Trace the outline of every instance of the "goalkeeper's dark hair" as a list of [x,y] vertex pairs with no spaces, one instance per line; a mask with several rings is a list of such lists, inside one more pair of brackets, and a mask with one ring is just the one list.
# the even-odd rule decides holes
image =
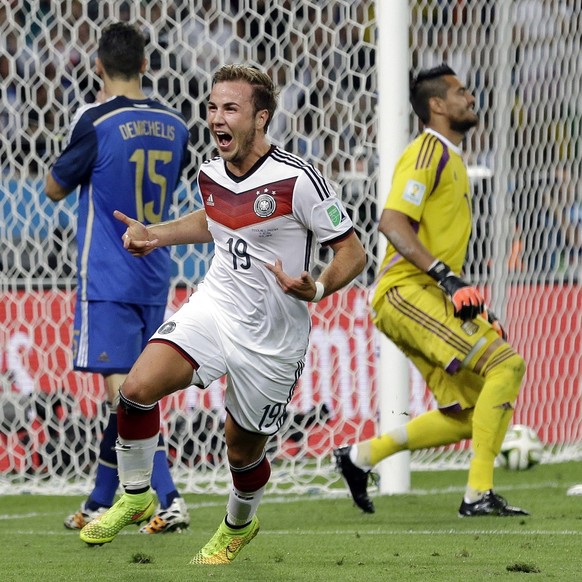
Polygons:
[[409,92],[410,102],[415,113],[418,117],[425,126],[430,121],[430,113],[429,100],[433,97],[445,98],[449,86],[444,77],[449,76],[457,76],[452,68],[445,63],[429,69],[421,70],[416,76],[410,75]]
[[120,78],[127,80],[139,75],[145,55],[145,36],[136,26],[123,22],[118,22],[105,27],[100,39],[97,54],[108,76],[112,78]]
[[212,86],[220,82],[241,81],[249,83],[253,88],[253,102],[255,115],[259,110],[268,110],[269,117],[265,125],[265,133],[275,113],[279,91],[270,77],[265,73],[253,66],[241,64],[230,64],[223,66],[217,70],[212,79]]

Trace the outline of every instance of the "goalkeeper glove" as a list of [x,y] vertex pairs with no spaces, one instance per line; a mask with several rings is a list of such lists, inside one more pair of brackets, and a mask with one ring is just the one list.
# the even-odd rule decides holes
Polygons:
[[484,299],[479,291],[456,275],[451,270],[443,261],[436,260],[430,267],[427,272],[449,296],[453,304],[454,308],[455,316],[464,320],[469,320],[474,318],[485,310]]
[[492,311],[487,308],[483,314],[494,329],[502,339],[507,340],[507,334],[505,330],[496,316]]

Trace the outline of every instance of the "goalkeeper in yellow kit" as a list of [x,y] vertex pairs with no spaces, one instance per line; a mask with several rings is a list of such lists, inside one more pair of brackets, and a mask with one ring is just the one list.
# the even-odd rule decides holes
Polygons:
[[495,515],[500,516],[529,515],[525,510],[511,506],[493,490],[494,462],[511,419],[525,369],[525,362],[510,345],[498,320],[486,307],[481,292],[460,277],[471,233],[472,217],[470,184],[459,146],[466,134],[478,121],[474,108],[475,99],[446,64],[421,72],[411,81],[410,100],[414,111],[426,128],[407,148],[396,166],[392,184],[378,227],[388,240],[388,246],[372,295],[373,320],[378,329],[394,342],[418,368],[438,403],[438,409],[422,414],[395,430],[366,441],[336,449],[334,453],[338,467],[349,487],[355,503],[365,512],[374,513],[374,505],[367,492],[368,472],[380,461],[396,452],[441,446],[472,438],[472,455],[466,491],[459,510],[461,516]]

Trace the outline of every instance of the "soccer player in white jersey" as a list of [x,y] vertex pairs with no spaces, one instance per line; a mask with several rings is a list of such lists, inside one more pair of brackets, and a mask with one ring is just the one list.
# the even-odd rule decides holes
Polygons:
[[[205,280],[182,308],[156,331],[120,389],[117,450],[120,478],[126,493],[109,511],[86,526],[79,536],[90,545],[111,542],[124,526],[146,520],[153,510],[150,473],[159,427],[158,399],[193,384],[203,388],[221,376],[227,375],[225,435],[232,481],[225,518],[214,535],[190,562],[194,564],[229,564],[259,531],[257,510],[272,470],[265,455],[265,443],[280,427],[293,391],[303,369],[310,328],[308,302],[316,302],[346,285],[363,270],[366,255],[349,218],[328,182],[309,163],[268,143],[266,132],[276,107],[277,91],[271,79],[256,68],[242,65],[225,65],[215,73],[208,105],[208,125],[220,155],[202,165],[197,179],[205,208],[179,219],[147,227],[118,211],[115,216],[127,225],[122,244],[133,255],[144,256],[168,245],[215,242],[215,255]],[[316,282],[308,271],[315,243],[331,246],[333,257]]]

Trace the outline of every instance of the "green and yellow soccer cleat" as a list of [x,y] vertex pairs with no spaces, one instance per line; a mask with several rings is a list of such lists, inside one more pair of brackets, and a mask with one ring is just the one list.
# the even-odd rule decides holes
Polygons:
[[260,529],[258,517],[254,516],[250,524],[241,529],[232,529],[223,521],[214,535],[210,540],[198,553],[190,562],[190,564],[207,564],[212,565],[229,564],[235,559],[245,545],[246,545],[256,536]]
[[139,524],[150,519],[154,512],[156,507],[156,500],[154,495],[151,490],[138,494],[125,494],[108,510],[103,514],[89,523],[81,530],[80,535],[81,540],[91,545],[99,545],[111,542],[122,529],[127,526],[133,524]]

